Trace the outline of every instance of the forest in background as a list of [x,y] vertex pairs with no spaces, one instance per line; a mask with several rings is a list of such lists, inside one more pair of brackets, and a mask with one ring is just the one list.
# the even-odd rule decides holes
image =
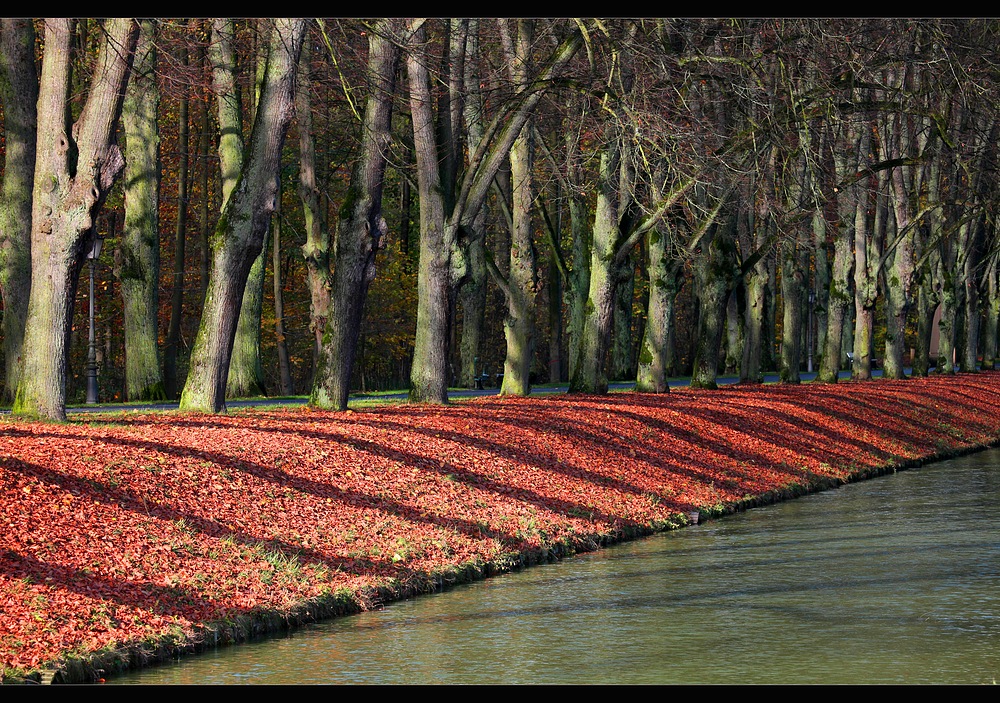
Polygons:
[[[273,29],[268,20],[153,20],[120,27],[90,19],[67,23],[64,128],[75,153],[84,154],[88,110],[110,55],[118,55],[132,75],[108,121],[125,163],[88,207],[94,221],[70,238],[71,319],[65,357],[65,399],[83,400],[87,350],[87,249],[94,230],[105,239],[95,272],[101,400],[177,397],[188,382],[193,350],[207,319],[238,319],[228,365],[221,351],[212,368],[228,366],[228,396],[311,393],[315,405],[337,406],[349,390],[413,387],[413,398],[435,402],[448,385],[472,386],[483,372],[507,394],[525,394],[532,383],[567,380],[572,391],[603,392],[611,380],[637,380],[639,390],[664,392],[669,375],[692,374],[694,385],[711,388],[722,371],[756,383],[767,370],[792,383],[810,366],[829,382],[842,367],[868,379],[876,357],[889,377],[995,365],[999,301],[996,228],[997,22],[989,20],[312,20]],[[3,21],[4,186],[0,241],[5,401],[14,401],[12,345],[24,330],[25,260],[41,233],[23,234],[24,191],[11,166],[37,134],[38,154],[60,138],[42,137],[42,99],[36,117],[25,117],[26,82],[45,87],[49,29],[41,22]],[[212,269],[238,217],[219,217],[231,194],[252,183],[256,139],[279,154],[260,181],[278,195],[243,219],[269,222],[245,268]],[[203,313],[214,280],[246,280],[246,293],[228,291],[215,318]],[[265,143],[263,123],[283,94],[286,137]],[[156,343],[132,341],[136,317],[147,317]],[[50,344],[35,343],[34,352],[52,355]]]

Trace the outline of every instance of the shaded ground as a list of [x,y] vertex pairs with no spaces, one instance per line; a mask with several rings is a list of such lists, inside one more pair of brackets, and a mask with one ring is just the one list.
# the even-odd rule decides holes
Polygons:
[[812,386],[734,386],[713,392],[677,390],[667,395],[554,396],[526,399],[481,398],[451,407],[403,405],[343,413],[312,412],[304,408],[240,411],[221,417],[172,413],[86,415],[62,425],[0,420],[0,665],[9,680],[29,674],[83,679],[203,642],[244,638],[259,630],[376,605],[387,599],[439,588],[444,584],[683,524],[694,514],[710,515],[870,474],[892,466],[992,443],[1000,437],[1000,372],[947,378]]

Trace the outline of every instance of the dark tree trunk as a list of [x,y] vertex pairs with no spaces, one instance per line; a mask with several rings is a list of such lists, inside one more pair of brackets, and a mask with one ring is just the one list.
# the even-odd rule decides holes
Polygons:
[[[189,129],[189,98],[186,92],[181,97],[178,108],[178,183],[177,216],[175,228],[174,255],[172,278],[171,311],[164,351],[164,369],[163,376],[166,396],[173,400],[179,397],[178,358],[180,340],[185,278],[185,258],[187,207],[188,203]],[[188,52],[186,47],[182,45],[180,50],[182,67],[188,64]]]
[[284,316],[284,307],[282,273],[281,234],[282,229],[280,212],[281,198],[279,183],[279,194],[277,199],[276,216],[272,224],[273,238],[272,276],[275,314],[275,342],[277,351],[279,371],[279,395],[288,396],[293,394],[291,369],[289,357]]
[[4,402],[12,401],[21,377],[23,340],[31,285],[31,252],[32,192],[35,164],[38,82],[34,60],[35,36],[31,20],[22,19],[3,19],[0,37],[0,99],[4,114],[5,160],[2,190],[0,194],[0,291],[3,297],[2,332],[5,369],[3,395]]

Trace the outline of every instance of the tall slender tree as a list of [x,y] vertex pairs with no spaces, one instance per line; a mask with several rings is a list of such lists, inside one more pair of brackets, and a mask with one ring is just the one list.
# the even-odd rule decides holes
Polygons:
[[158,113],[159,93],[156,74],[156,22],[147,19],[142,21],[133,71],[126,93],[123,109],[127,157],[125,171],[125,222],[119,246],[115,254],[115,273],[121,282],[124,316],[126,397],[130,400],[165,400],[166,396],[160,368],[157,335],[159,267],[159,193],[160,181]]
[[0,27],[0,94],[4,115],[5,157],[3,181],[0,193],[0,292],[3,298],[2,328],[5,378],[3,400],[11,402],[21,377],[22,360],[21,352],[31,284],[31,231],[32,191],[35,163],[38,80],[34,59],[35,34],[31,20],[4,18]]

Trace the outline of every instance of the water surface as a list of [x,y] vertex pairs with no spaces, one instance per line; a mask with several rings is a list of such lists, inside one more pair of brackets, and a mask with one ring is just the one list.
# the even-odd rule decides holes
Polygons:
[[224,648],[113,679],[109,683],[991,683],[1000,677],[1000,452],[991,450],[784,503],[389,606],[379,610],[308,627],[281,638]]

